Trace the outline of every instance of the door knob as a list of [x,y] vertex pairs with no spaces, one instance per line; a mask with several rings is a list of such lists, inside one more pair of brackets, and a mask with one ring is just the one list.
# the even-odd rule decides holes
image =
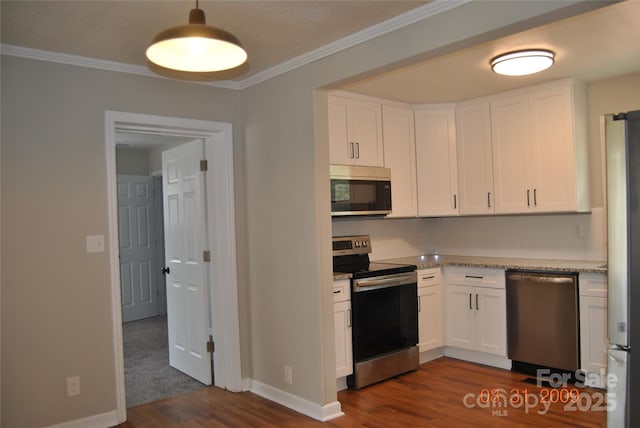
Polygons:
[[170,269],[169,267],[165,267],[161,269],[162,274],[167,275],[165,274],[170,274]]

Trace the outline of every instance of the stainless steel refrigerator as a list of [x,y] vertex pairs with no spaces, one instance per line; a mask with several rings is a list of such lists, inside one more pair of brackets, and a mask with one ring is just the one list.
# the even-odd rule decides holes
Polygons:
[[607,185],[608,261],[608,338],[611,345],[608,351],[607,402],[607,426],[611,428],[639,426],[640,422],[640,407],[638,403],[640,399],[640,346],[637,342],[640,338],[640,110],[626,113],[605,116],[605,134]]

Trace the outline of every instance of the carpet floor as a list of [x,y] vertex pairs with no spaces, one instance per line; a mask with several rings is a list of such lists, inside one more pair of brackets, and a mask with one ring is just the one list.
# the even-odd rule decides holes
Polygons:
[[204,388],[205,385],[169,366],[169,358],[166,315],[123,323],[123,337],[126,401],[126,406],[130,407],[174,396]]

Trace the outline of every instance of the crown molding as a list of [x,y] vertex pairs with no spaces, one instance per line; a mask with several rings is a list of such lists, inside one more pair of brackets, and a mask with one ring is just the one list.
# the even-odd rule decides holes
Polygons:
[[333,42],[255,74],[239,82],[239,89],[244,89],[271,78],[328,56],[390,32],[465,4],[474,0],[433,0],[433,1],[417,8],[364,29]]
[[[374,38],[473,1],[474,0],[434,0],[429,3],[352,34],[314,50],[291,59],[239,81],[188,82],[197,84],[229,89],[242,90],[274,77]],[[5,55],[97,69],[165,79],[174,80],[154,73],[144,66],[135,65],[75,55],[48,51],[5,44],[0,44],[0,54]]]
[[[0,54],[5,55],[71,65],[88,68],[92,68],[107,71],[111,71],[170,80],[175,80],[153,73],[147,67],[81,56],[69,54],[48,51],[5,44],[0,44]],[[217,81],[215,82],[188,82],[193,83],[230,89],[240,89],[238,82],[228,81]]]

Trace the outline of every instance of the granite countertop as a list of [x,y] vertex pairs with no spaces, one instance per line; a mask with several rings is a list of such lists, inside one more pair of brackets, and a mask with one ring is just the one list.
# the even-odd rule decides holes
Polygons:
[[[568,260],[550,259],[511,258],[507,257],[468,256],[448,255],[438,255],[430,254],[425,255],[377,260],[375,262],[403,264],[411,264],[416,265],[418,270],[446,266],[475,267],[482,268],[511,269],[556,272],[572,272],[607,273],[607,265],[605,261]],[[351,274],[339,273],[334,273],[334,280],[347,279],[351,278]]]
[[424,269],[445,266],[454,266],[488,268],[507,269],[513,269],[558,272],[574,272],[607,273],[607,265],[605,261],[568,260],[550,259],[511,258],[507,257],[468,256],[446,255],[422,255],[418,256],[378,260],[380,262],[384,262],[406,264],[415,264],[418,269]]

